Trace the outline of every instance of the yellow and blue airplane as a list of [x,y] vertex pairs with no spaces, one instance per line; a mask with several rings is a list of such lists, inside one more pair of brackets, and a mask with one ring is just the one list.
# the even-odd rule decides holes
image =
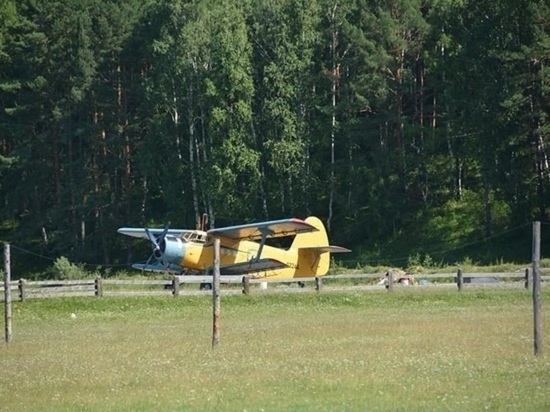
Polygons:
[[[205,274],[213,267],[214,251],[214,238],[220,239],[220,275],[248,275],[252,278],[284,279],[319,276],[325,275],[328,271],[330,262],[330,253],[350,252],[350,250],[342,247],[329,245],[327,233],[321,220],[316,217],[309,217],[304,220],[293,218],[204,230],[169,229],[125,228],[118,229],[118,233],[134,237],[149,239],[153,247],[153,253],[145,264],[133,264],[134,268],[147,271],[171,272],[178,274]],[[287,249],[266,245],[267,239],[286,237],[294,236],[291,246]]]

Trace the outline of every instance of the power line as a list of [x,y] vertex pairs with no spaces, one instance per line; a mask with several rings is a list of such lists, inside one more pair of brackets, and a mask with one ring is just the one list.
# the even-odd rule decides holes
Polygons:
[[[495,239],[525,227],[532,223],[526,223],[493,235],[489,236],[482,239],[460,245],[452,248],[429,252],[431,251],[424,252],[425,256],[436,256],[450,253]],[[378,264],[378,262],[397,262],[402,261],[406,262],[411,256],[404,257],[386,258],[382,257],[375,259],[363,261],[355,260],[349,260],[345,259],[344,261],[365,264]],[[58,257],[54,258],[41,254],[10,244],[12,248],[26,254],[34,256],[38,258],[52,262],[58,259]],[[79,262],[75,264],[79,264],[87,266],[111,268],[124,267],[128,267],[128,264],[124,263],[120,264],[103,264],[95,263]],[[541,222],[541,224],[550,226],[550,222]]]
[[[463,244],[452,248],[430,252],[430,251],[424,252],[425,256],[435,256],[442,255],[450,253],[455,252],[462,249],[486,242],[493,239],[498,238],[515,231],[524,228],[532,223],[525,223],[515,227],[484,238],[482,239]],[[382,257],[375,259],[363,261],[359,261],[345,260],[351,262],[356,262],[364,264],[372,264],[383,261],[388,262],[393,262],[406,261],[411,257],[409,256],[405,257],[387,258]],[[550,225],[550,222],[542,224]]]
[[[52,262],[56,261],[59,257],[55,258],[36,253],[12,244],[10,244],[11,248],[17,250],[22,253],[34,256],[39,258],[45,260]],[[102,267],[108,268],[123,267],[127,267],[129,264],[102,264],[96,263],[78,262],[74,264],[87,266]]]
[[16,249],[21,252],[46,260],[50,261],[54,261],[58,258],[52,258],[44,255],[38,254],[34,252],[24,249],[12,244],[10,244],[11,248]]

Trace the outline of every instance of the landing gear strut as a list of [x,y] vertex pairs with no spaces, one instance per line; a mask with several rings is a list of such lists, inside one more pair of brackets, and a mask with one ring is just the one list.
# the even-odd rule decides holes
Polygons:
[[201,283],[200,286],[200,290],[211,290],[212,288],[212,284],[210,283]]

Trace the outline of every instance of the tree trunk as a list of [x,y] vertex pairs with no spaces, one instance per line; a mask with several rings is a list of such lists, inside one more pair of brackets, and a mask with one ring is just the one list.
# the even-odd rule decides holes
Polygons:
[[335,185],[335,144],[336,122],[336,106],[337,88],[339,75],[338,70],[338,65],[336,60],[338,41],[338,32],[336,20],[336,14],[337,4],[335,3],[330,15],[330,19],[332,27],[331,52],[332,62],[332,75],[331,90],[332,100],[331,104],[332,110],[331,133],[331,145],[330,150],[331,156],[329,182],[329,208],[327,220],[327,231],[330,232],[333,215],[333,209]]

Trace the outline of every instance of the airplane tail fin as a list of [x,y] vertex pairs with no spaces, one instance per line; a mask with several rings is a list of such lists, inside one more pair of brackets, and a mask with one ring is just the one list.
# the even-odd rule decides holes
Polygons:
[[304,221],[318,229],[317,231],[302,233],[296,235],[290,249],[298,249],[298,276],[304,277],[313,276],[321,276],[327,274],[330,264],[330,253],[350,252],[350,250],[341,247],[329,245],[328,238],[325,227],[321,220],[316,217],[309,217]]

